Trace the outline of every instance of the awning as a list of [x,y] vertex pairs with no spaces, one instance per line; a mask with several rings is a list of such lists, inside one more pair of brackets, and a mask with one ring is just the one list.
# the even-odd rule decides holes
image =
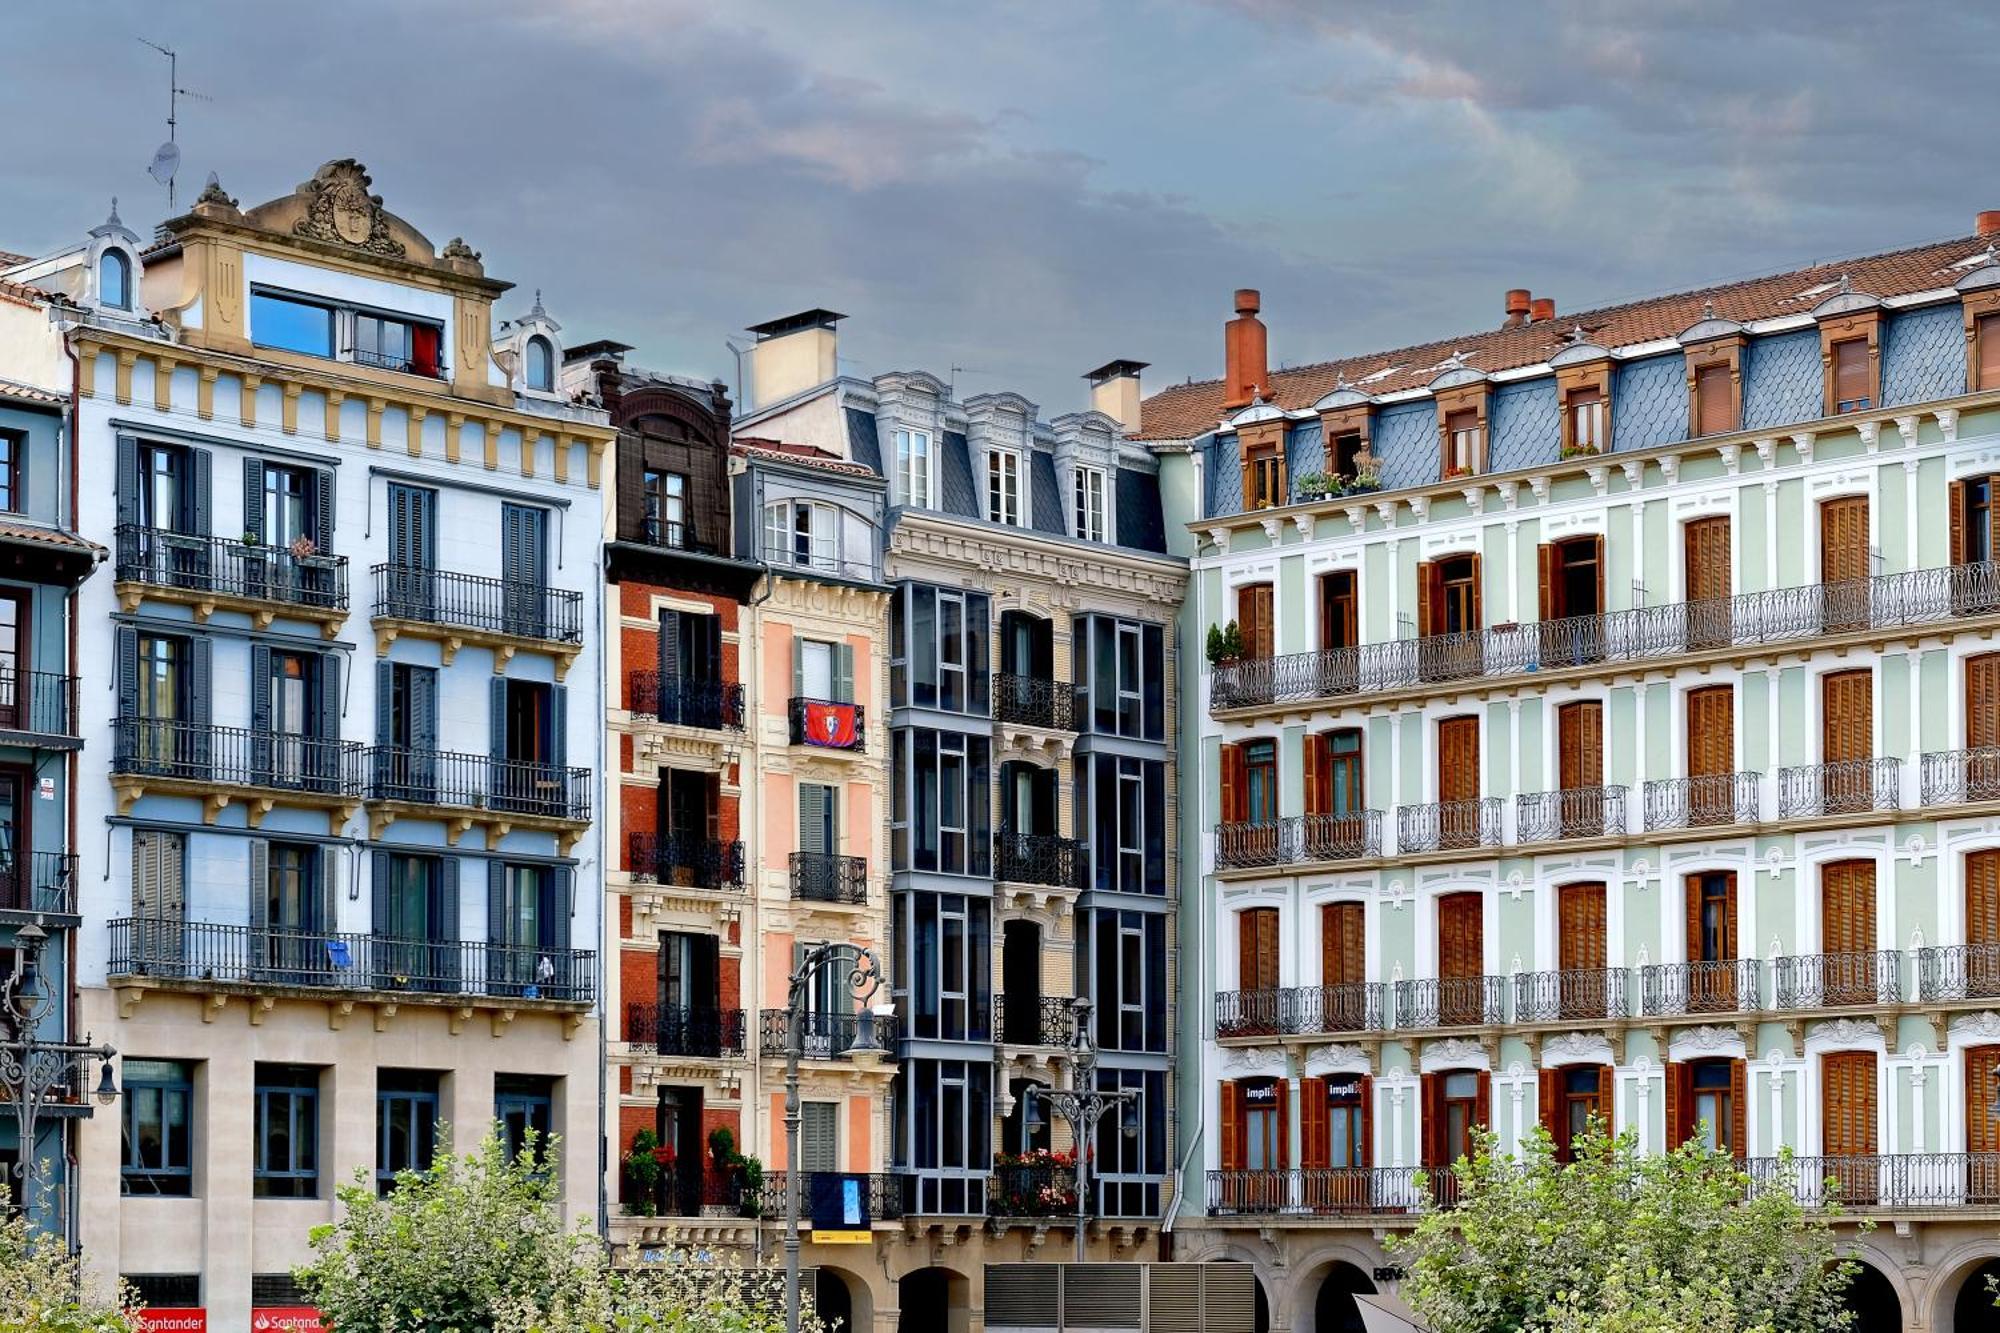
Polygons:
[[1354,1298],[1360,1311],[1366,1333],[1430,1333],[1429,1326],[1420,1321],[1413,1311],[1395,1296],[1371,1294],[1357,1294]]

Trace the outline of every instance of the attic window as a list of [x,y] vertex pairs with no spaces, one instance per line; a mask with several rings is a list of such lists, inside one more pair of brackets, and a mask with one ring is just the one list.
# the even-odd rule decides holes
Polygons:
[[535,335],[528,340],[526,348],[526,385],[528,389],[543,392],[553,392],[553,351],[548,339]]
[[1445,424],[1446,455],[1444,472],[1447,477],[1473,474],[1481,469],[1484,453],[1484,432],[1480,425],[1478,410],[1466,409],[1448,413]]
[[1868,341],[1864,336],[1837,341],[1832,348],[1835,406],[1836,414],[1867,410],[1873,405],[1868,363]]
[[131,308],[130,281],[130,261],[123,252],[115,249],[107,249],[100,257],[98,275],[98,294],[100,305],[125,311]]
[[1576,452],[1602,453],[1606,443],[1604,403],[1602,391],[1594,386],[1574,389],[1568,396],[1566,407],[1570,432],[1569,447]]

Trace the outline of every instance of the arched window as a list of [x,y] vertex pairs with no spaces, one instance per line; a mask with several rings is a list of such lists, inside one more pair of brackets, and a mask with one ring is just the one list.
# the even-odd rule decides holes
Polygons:
[[546,338],[536,336],[528,340],[526,351],[526,381],[528,389],[547,392],[553,391],[553,360],[552,347]]
[[130,262],[123,252],[115,249],[107,249],[101,256],[99,263],[99,301],[103,306],[119,309],[130,309]]

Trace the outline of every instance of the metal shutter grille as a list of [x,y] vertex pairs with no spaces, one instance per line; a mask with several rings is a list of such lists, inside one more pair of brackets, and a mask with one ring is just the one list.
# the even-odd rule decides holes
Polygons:
[[985,1286],[985,1326],[996,1333],[1002,1330],[1052,1330],[1060,1327],[1060,1267],[1052,1264],[1000,1264],[987,1266]]
[[1142,1266],[1133,1264],[1085,1264],[1063,1266],[1063,1327],[1073,1333],[1099,1329],[1138,1329],[1142,1327],[1141,1293]]
[[1147,1333],[1202,1333],[1201,1269],[1193,1265],[1154,1264],[1148,1266]]
[[1210,1263],[1202,1265],[1202,1298],[1200,1303],[1204,1314],[1203,1333],[1254,1333],[1257,1280],[1250,1265],[1237,1263]]

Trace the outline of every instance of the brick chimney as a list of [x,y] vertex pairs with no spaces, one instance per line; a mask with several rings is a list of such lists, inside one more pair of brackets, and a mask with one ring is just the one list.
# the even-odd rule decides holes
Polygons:
[[1505,298],[1505,318],[1502,326],[1508,328],[1517,327],[1527,322],[1531,306],[1531,294],[1529,289],[1508,289]]
[[1978,213],[1976,217],[1976,235],[1983,239],[2000,236],[2000,210],[1986,210]]
[[1260,307],[1260,293],[1255,289],[1238,289],[1235,294],[1236,317],[1225,326],[1225,397],[1222,405],[1226,410],[1249,406],[1269,391],[1267,330],[1257,317]]
[[1128,435],[1139,430],[1141,410],[1141,373],[1148,363],[1125,360],[1115,360],[1086,374],[1090,389],[1091,407],[1113,418]]
[[1556,306],[1553,298],[1536,298],[1531,302],[1529,323],[1537,323],[1551,321],[1556,317]]

